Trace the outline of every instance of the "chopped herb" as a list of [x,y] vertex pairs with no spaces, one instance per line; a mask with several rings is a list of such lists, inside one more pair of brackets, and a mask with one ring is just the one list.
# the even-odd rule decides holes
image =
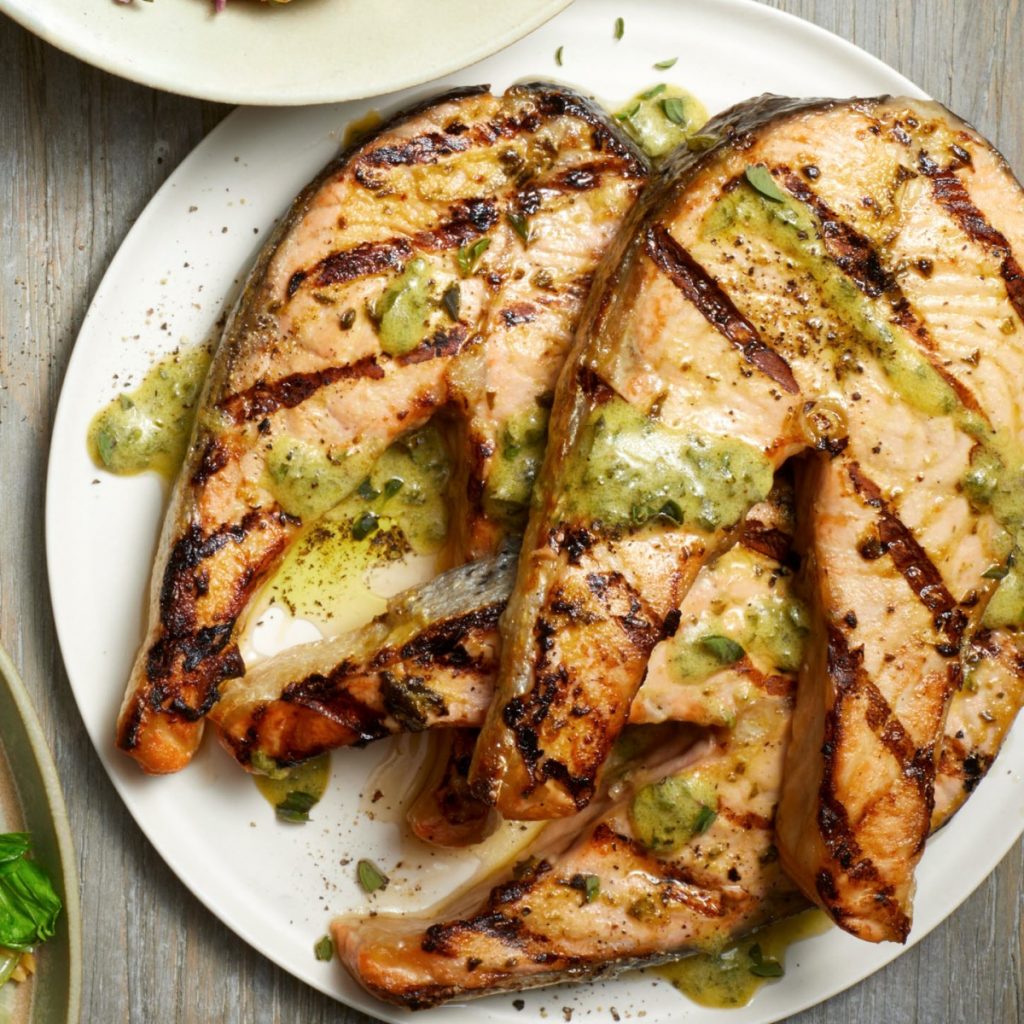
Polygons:
[[593,902],[599,895],[601,886],[600,879],[597,875],[576,873],[568,881],[568,886],[582,894],[583,898],[581,905]]
[[318,801],[317,797],[312,794],[302,791],[292,791],[287,794],[284,800],[277,804],[275,809],[278,819],[290,823],[304,823],[309,821],[309,812]]
[[560,68],[563,64],[563,56],[564,46],[559,46],[555,53],[555,62]]
[[784,202],[785,196],[776,184],[767,167],[762,164],[748,166],[745,171],[747,182],[759,193],[766,198],[776,202]]
[[680,98],[676,97],[669,97],[662,100],[661,106],[666,117],[673,123],[677,125],[682,126],[686,124],[685,106]]
[[715,145],[719,141],[716,136],[704,134],[698,134],[689,137],[686,142],[687,147],[690,152],[703,152]]
[[517,213],[509,212],[506,219],[525,245],[529,245],[531,238],[531,232],[527,218]]
[[707,635],[700,638],[700,644],[722,664],[732,664],[744,657],[744,649],[737,643],[729,637],[718,635]]
[[1008,576],[1009,570],[1006,566],[998,565],[993,565],[987,569],[982,573],[982,577],[987,579],[1000,580]]
[[677,525],[683,524],[683,513],[678,503],[670,499],[663,504],[658,512],[658,516],[668,519]]
[[640,102],[637,101],[627,108],[614,114],[617,120],[628,120],[634,117],[640,110]]
[[699,835],[707,831],[717,818],[717,811],[706,805],[703,804],[694,824],[694,834]]
[[783,965],[773,958],[765,958],[759,944],[755,944],[748,951],[748,955],[751,961],[750,973],[758,977],[769,978],[778,978],[784,975]]
[[481,237],[475,241],[458,249],[456,257],[460,272],[463,277],[467,277],[474,273],[481,258],[490,245],[490,237]]
[[314,951],[316,959],[324,962],[329,961],[333,958],[334,950],[333,942],[330,936],[324,934],[317,942],[314,947]]
[[663,83],[659,83],[650,89],[640,94],[640,100],[650,100],[666,90],[667,86]]
[[371,501],[379,497],[380,492],[375,489],[369,477],[366,477],[360,484],[356,491],[359,497],[367,501]]
[[458,321],[461,305],[461,292],[459,284],[455,282],[448,287],[444,292],[442,296],[442,303],[452,321]]
[[386,499],[393,497],[403,487],[404,483],[403,479],[397,478],[391,478],[384,483],[383,493]]
[[354,308],[348,308],[341,316],[339,320],[340,326],[342,330],[347,331],[351,329],[355,322],[356,318],[356,312]]
[[387,887],[389,881],[388,877],[379,870],[374,863],[366,859],[361,859],[357,865],[357,876],[360,885],[367,894],[372,894]]
[[666,70],[671,68],[678,62],[678,57],[674,57],[669,59],[663,60],[655,63],[653,67],[658,70]]
[[378,525],[378,516],[371,512],[366,512],[357,519],[352,528],[351,534],[354,540],[363,540],[377,529]]
[[624,20],[622,17],[618,17],[615,22],[614,31],[614,38],[617,40],[622,40],[624,33]]

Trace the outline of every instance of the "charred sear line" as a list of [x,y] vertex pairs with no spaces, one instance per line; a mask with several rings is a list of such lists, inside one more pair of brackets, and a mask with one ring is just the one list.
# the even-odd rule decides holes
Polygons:
[[713,326],[742,354],[744,359],[790,394],[798,394],[800,389],[786,360],[763,342],[752,324],[743,316],[720,286],[672,236],[664,226],[659,224],[645,230],[645,244],[648,255],[704,317]]
[[452,356],[457,354],[462,348],[468,336],[468,329],[464,324],[460,323],[447,330],[439,330],[429,338],[425,340],[416,348],[397,359],[398,364],[403,366],[425,362],[437,358]]
[[[311,268],[297,272],[289,282],[288,293],[291,298],[305,281],[311,278],[316,286],[322,287],[351,281],[359,278],[400,270],[414,253],[408,239],[396,238],[378,242],[365,242],[343,251],[331,253]],[[298,285],[293,286],[297,277]]]
[[952,374],[934,354],[935,344],[923,322],[918,318],[892,273],[885,269],[881,257],[868,238],[846,223],[799,177],[783,170],[785,186],[795,198],[808,207],[820,221],[822,243],[832,260],[853,282],[859,290],[871,298],[885,296],[892,309],[892,320],[915,339],[933,368],[954,391],[963,405],[976,412],[980,412],[980,406],[975,395],[956,377]]
[[845,636],[840,629],[830,624],[827,627],[827,671],[836,688],[836,700],[832,711],[826,715],[822,748],[823,772],[819,792],[818,826],[823,840],[831,856],[847,872],[861,856],[861,849],[850,823],[846,807],[839,799],[834,778],[837,749],[842,740],[842,705],[856,690],[863,676],[863,649],[850,650]]
[[198,466],[191,478],[192,487],[203,487],[208,480],[222,469],[228,462],[230,457],[226,446],[218,441],[211,439],[206,443]]
[[878,254],[868,239],[842,220],[801,178],[783,169],[783,181],[785,186],[796,199],[810,208],[820,221],[822,241],[831,258],[854,282],[861,291],[873,298],[886,293],[894,297],[898,295],[899,289],[893,276],[885,270]]
[[[345,663],[327,676],[316,674],[307,677],[300,682],[291,684],[283,691],[280,699],[283,703],[297,706],[341,727],[346,734],[342,737],[348,744],[360,746],[388,735],[388,730],[382,722],[383,717],[380,712],[354,697],[347,685],[353,667]],[[319,751],[304,749],[293,751],[301,757],[307,757]]]
[[883,497],[880,488],[864,474],[858,463],[852,461],[848,467],[848,473],[855,490],[864,502],[878,511],[876,526],[878,537],[876,545],[869,537],[861,542],[861,555],[867,558],[887,553],[918,599],[934,616],[934,626],[945,635],[951,650],[941,652],[951,657],[958,653],[967,620],[927,553],[910,530],[891,509]]
[[287,290],[290,299],[307,280],[320,287],[348,282],[360,278],[400,270],[416,251],[439,252],[458,248],[486,233],[498,220],[497,204],[491,197],[461,199],[449,208],[448,218],[433,228],[419,232],[410,238],[398,237],[380,241],[363,242],[349,249],[331,253],[312,267],[303,269],[292,275]]
[[282,408],[293,408],[305,401],[322,388],[342,381],[360,379],[381,380],[386,374],[373,355],[362,358],[353,363],[305,373],[295,373],[271,382],[259,381],[248,389],[230,396],[219,403],[220,408],[228,414],[238,423],[260,419]]
[[506,601],[497,601],[465,615],[433,624],[400,648],[401,659],[411,662],[421,669],[434,665],[446,665],[458,668],[468,663],[468,657],[463,644],[474,634],[486,637],[497,627],[498,621],[505,607]]
[[740,540],[744,547],[773,559],[782,564],[789,554],[792,546],[792,539],[790,535],[774,527],[769,527],[755,519],[748,518],[743,524]]
[[920,153],[918,164],[920,169],[931,181],[934,199],[961,227],[968,236],[991,251],[1000,261],[1000,273],[1003,278],[1010,303],[1019,318],[1024,320],[1024,272],[1018,262],[1006,237],[990,223],[973,201],[963,183],[955,171],[957,167],[969,162],[969,155],[962,149],[963,157],[958,156],[956,163],[943,169],[925,152]]

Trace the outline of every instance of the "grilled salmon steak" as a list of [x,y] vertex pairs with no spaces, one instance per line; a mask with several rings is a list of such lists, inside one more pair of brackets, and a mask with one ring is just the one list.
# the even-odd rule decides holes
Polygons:
[[[766,96],[718,116],[703,131],[719,141],[703,154],[682,154],[640,203],[598,282],[555,396],[548,447],[502,632],[498,690],[477,745],[470,781],[509,818],[552,818],[586,807],[658,642],[679,628],[679,604],[704,564],[731,546],[750,507],[766,496],[779,465],[801,454],[799,492],[813,644],[803,667],[777,827],[782,864],[800,888],[850,931],[870,940],[907,938],[914,873],[932,819],[935,775],[949,703],[987,631],[1001,630],[1000,649],[1013,648],[1024,613],[1024,565],[1017,556],[1023,508],[1021,407],[1012,389],[1024,370],[1024,277],[1014,256],[1024,233],[1024,196],[1002,159],[974,131],[936,104],[915,100],[796,101]],[[1019,665],[1016,650],[1002,664]]]
[[470,553],[493,549],[522,517],[546,424],[551,381],[564,356],[592,271],[644,183],[648,167],[639,152],[598,109],[575,94],[551,85],[516,86],[499,98],[482,88],[464,90],[404,114],[344,155],[301,194],[257,263],[215,355],[189,453],[171,498],[152,580],[147,629],[119,716],[117,744],[150,773],[174,772],[190,760],[223,682],[245,671],[235,638],[236,625],[256,590],[301,530],[357,490],[387,448],[448,406],[461,424],[460,485],[467,497],[461,545]]

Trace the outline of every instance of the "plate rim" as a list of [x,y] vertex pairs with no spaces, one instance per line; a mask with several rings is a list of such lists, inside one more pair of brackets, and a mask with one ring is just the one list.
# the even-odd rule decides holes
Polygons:
[[16,708],[44,788],[49,816],[55,835],[61,870],[68,937],[69,982],[66,1017],[68,1024],[76,1024],[80,1017],[82,981],[82,923],[77,858],[59,775],[37,712],[25,685],[7,651],[0,645],[0,685],[5,687]]
[[[101,46],[80,39],[74,34],[62,31],[53,25],[39,6],[31,0],[0,0],[0,11],[44,42],[93,67],[136,84],[195,99],[237,105],[298,107],[356,100],[385,95],[421,85],[464,69],[511,45],[538,28],[572,4],[575,0],[543,0],[543,6],[534,14],[498,35],[446,61],[437,61],[424,70],[397,77],[378,88],[334,91],[311,88],[283,95],[273,91],[261,91],[259,87],[235,88],[228,84],[203,86],[193,85],[187,75],[176,76],[160,73],[146,74],[145,65],[137,65],[127,58],[120,59]],[[108,3],[116,7],[116,0],[95,0]]]
[[[858,967],[825,995],[797,998],[787,1005],[783,1016],[799,1013],[813,1006],[821,1005],[874,974],[922,940],[955,911],[982,885],[1024,831],[1020,826],[1014,835],[1002,843],[987,846],[973,861],[982,869],[976,883],[932,919],[915,927],[906,945],[890,950],[881,962]],[[847,39],[790,12],[771,7],[758,0],[715,0],[715,6],[741,16],[757,17],[765,23],[784,26],[785,30],[803,32],[855,59],[865,68],[871,68],[901,82],[904,94],[929,98],[926,92],[899,71]],[[194,147],[148,202],[139,217],[123,238],[111,263],[101,279],[79,331],[83,335],[90,323],[93,309],[117,275],[123,252],[135,232],[143,230],[157,200],[175,187],[178,176],[206,142],[217,134],[235,114],[231,114]],[[342,1004],[390,1021],[406,1020],[405,1012],[360,993],[360,1002],[351,1003],[302,974],[297,974],[285,965],[285,970]],[[132,815],[133,819],[174,873],[211,913],[264,956],[271,957],[263,949],[263,942],[244,927],[224,920],[205,897],[191,889],[176,866],[164,857],[162,846],[150,836],[149,830]],[[50,538],[56,528],[51,502],[47,499],[46,514],[47,566],[52,591],[54,584],[54,561],[50,556]],[[69,415],[63,384],[50,438],[57,439],[64,416]],[[131,813],[124,789],[107,758],[101,754],[101,760],[114,786]],[[54,483],[55,442],[51,441],[47,478],[47,496]],[[65,371],[65,378],[70,374],[79,355],[76,345]],[[61,641],[60,625],[56,631]]]

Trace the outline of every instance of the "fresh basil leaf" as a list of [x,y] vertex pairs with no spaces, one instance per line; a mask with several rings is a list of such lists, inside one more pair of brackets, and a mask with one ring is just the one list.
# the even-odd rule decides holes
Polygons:
[[725,665],[732,664],[744,657],[744,649],[737,643],[729,637],[718,635],[707,635],[700,638],[700,644],[720,662]]
[[599,877],[595,875],[586,875],[585,882],[584,896],[587,903],[593,902],[599,895],[601,886]]
[[[29,839],[23,832],[0,835],[0,845],[5,859],[0,864],[0,947],[22,953],[53,935],[62,904],[47,875],[35,862],[28,859]],[[15,850],[21,851],[12,857]]]
[[372,862],[366,859],[361,859],[357,865],[357,876],[360,885],[368,895],[387,887],[389,880]]
[[9,833],[0,835],[0,863],[19,859],[27,853],[30,847],[30,837],[28,833]]
[[749,184],[764,197],[776,202],[782,202],[786,199],[784,194],[775,182],[771,174],[765,165],[761,164],[748,166],[745,170],[745,176]]
[[678,62],[678,57],[674,57],[669,59],[663,60],[655,63],[653,67],[658,70],[666,70],[671,68]]
[[309,821],[309,812],[318,801],[318,797],[303,791],[292,791],[286,794],[285,799],[276,805],[275,809],[278,819],[290,823],[304,823]]

